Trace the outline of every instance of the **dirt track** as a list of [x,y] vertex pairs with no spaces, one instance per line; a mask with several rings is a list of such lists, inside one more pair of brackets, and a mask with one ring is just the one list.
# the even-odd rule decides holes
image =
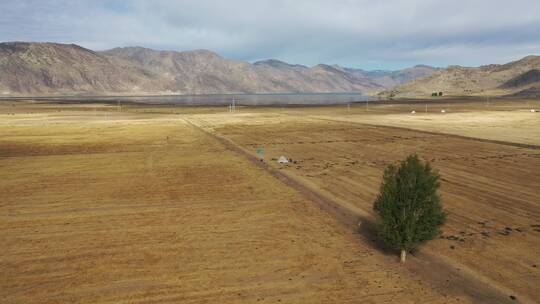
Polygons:
[[[538,204],[540,198],[536,191],[540,186],[539,163],[540,155],[537,150],[498,144],[488,141],[425,133],[402,129],[369,126],[322,120],[306,117],[272,118],[268,117],[244,117],[247,125],[238,122],[239,116],[229,124],[221,124],[215,127],[203,117],[199,117],[207,127],[253,153],[257,147],[265,147],[267,161],[280,155],[287,155],[298,163],[276,168],[346,208],[359,209],[361,213],[371,213],[371,203],[375,197],[381,172],[387,164],[414,152],[432,161],[443,177],[443,198],[451,215],[445,230],[445,237],[420,251],[432,256],[438,256],[447,263],[471,272],[475,279],[506,293],[515,292],[522,295],[522,302],[539,297],[535,287],[540,281],[534,266],[540,242],[539,236],[534,227],[538,224]],[[272,120],[279,122],[267,124]]]
[[[337,202],[319,192],[316,186],[311,185],[293,175],[278,169],[252,154],[229,139],[207,131],[188,120],[192,126],[203,131],[217,140],[230,150],[235,152],[247,158],[254,164],[263,168],[286,185],[296,190],[324,211],[330,214],[348,229],[359,232],[362,241],[380,250],[385,250],[382,245],[376,242],[375,223],[373,218],[364,210],[343,202]],[[455,294],[463,293],[474,299],[476,303],[501,303],[506,302],[511,303],[507,295],[513,293],[503,286],[493,285],[489,281],[479,280],[477,273],[470,269],[465,269],[464,265],[446,262],[433,253],[424,251],[415,253],[422,258],[418,259],[413,254],[406,265],[409,270],[430,281],[438,289],[444,292],[451,292]],[[433,272],[434,267],[437,271]]]
[[0,189],[2,196],[0,207],[0,243],[4,249],[0,254],[0,298],[9,303],[179,303],[280,303],[394,303],[398,298],[401,303],[414,303],[421,299],[431,303],[473,302],[466,294],[442,290],[400,266],[393,255],[386,255],[364,242],[299,194],[244,158],[231,152],[215,140],[190,127],[176,115],[136,115],[110,112],[106,115],[70,111],[66,112],[3,117],[0,133]]
[[[538,265],[539,232],[532,225],[538,225],[539,151],[414,131],[321,120],[316,108],[299,115],[289,115],[274,109],[234,115],[215,113],[215,109],[160,109],[132,107],[122,112],[107,106],[68,106],[33,105],[17,108],[17,114],[0,114],[0,243],[5,250],[0,253],[0,297],[11,303],[119,303],[175,302],[198,303],[216,302],[309,303],[400,303],[511,302],[510,294],[520,302],[538,298],[536,286],[540,284]],[[372,218],[371,206],[385,165],[414,151],[431,160],[443,176],[443,201],[451,214],[444,237],[421,249],[405,268],[398,265],[396,255],[382,251],[367,234],[353,232],[349,223],[356,224],[350,210],[362,216],[367,224]],[[278,166],[270,159],[284,154],[298,162],[289,166]],[[258,162],[254,151],[263,145],[266,163]],[[211,137],[186,123],[184,118],[218,137]],[[442,273],[425,269],[445,269]],[[459,270],[448,266],[464,265]]]

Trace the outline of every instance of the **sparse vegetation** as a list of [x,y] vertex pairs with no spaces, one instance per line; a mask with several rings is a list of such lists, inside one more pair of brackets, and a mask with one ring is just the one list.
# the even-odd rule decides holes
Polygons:
[[[238,303],[274,300],[277,294],[283,302],[312,303],[324,296],[336,304],[373,294],[373,302],[388,302],[392,296],[413,303],[429,298],[431,303],[448,303],[447,293],[468,289],[472,293],[455,300],[463,303],[487,294],[483,277],[513,292],[490,294],[496,303],[508,301],[513,294],[517,303],[539,298],[536,278],[540,223],[530,221],[540,199],[537,185],[540,178],[536,146],[540,145],[540,120],[526,109],[540,109],[540,99],[497,99],[497,105],[486,109],[484,99],[451,99],[447,102],[430,101],[428,115],[410,115],[411,108],[423,106],[424,102],[373,102],[368,113],[361,107],[344,116],[343,105],[316,107],[288,107],[284,113],[280,107],[244,107],[242,116],[228,114],[225,107],[186,107],[130,103],[119,112],[114,103],[58,103],[7,100],[0,104],[0,150],[2,207],[7,220],[3,222],[6,249],[0,255],[0,269],[9,279],[0,284],[6,302],[83,302],[91,298],[110,303],[125,295],[139,301],[159,301],[164,293],[178,299],[188,290],[196,290],[192,301]],[[374,248],[368,235],[371,209],[378,193],[381,174],[387,165],[399,161],[412,152],[427,158],[441,174],[439,191],[446,211],[452,215],[444,225],[444,235],[422,246],[421,263],[414,263],[414,275]],[[189,124],[188,120],[255,156],[257,147],[264,148],[265,164],[251,160]],[[366,213],[360,235],[349,232],[340,221],[356,214]],[[272,173],[278,170],[299,184],[285,184]],[[298,163],[282,167],[275,161],[282,154]],[[228,285],[235,293],[216,294],[213,287]],[[148,293],[132,294],[131,283],[141,284]],[[245,288],[246,277],[266,282]],[[317,269],[296,275],[283,269]],[[303,193],[319,195],[325,201],[315,202]],[[290,286],[308,286],[294,293],[287,293]],[[49,288],[36,288],[30,293],[19,286],[44,286]],[[440,109],[450,109],[453,115],[438,115]],[[469,269],[463,278],[455,269]],[[91,250],[107,247],[106,255]],[[436,132],[479,138],[467,139]],[[70,291],[58,293],[52,290],[64,290],[68,283]],[[450,285],[446,281],[450,275],[455,276]],[[407,292],[394,293],[396,286]],[[79,277],[64,274],[85,273]]]
[[401,162],[399,166],[391,165],[386,168],[379,194],[374,204],[374,210],[379,215],[378,234],[384,243],[393,248],[401,251],[401,262],[405,262],[406,256],[406,251],[413,249],[425,241],[433,239],[440,234],[439,227],[445,222],[446,216],[442,208],[437,191],[439,187],[439,175],[433,171],[429,163],[422,163],[416,155],[411,155]]

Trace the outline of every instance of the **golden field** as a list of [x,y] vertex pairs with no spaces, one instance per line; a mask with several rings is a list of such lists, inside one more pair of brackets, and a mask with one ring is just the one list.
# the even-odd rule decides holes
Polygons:
[[[295,108],[242,108],[232,115],[223,107],[182,107],[149,105],[63,104],[2,101],[0,105],[0,246],[0,297],[7,303],[256,303],[468,303],[497,303],[532,302],[539,298],[540,218],[540,155],[538,137],[540,115],[526,110],[540,104],[537,100],[495,101],[488,106],[483,101],[428,105],[428,113],[410,114],[410,104],[365,105]],[[442,176],[442,200],[450,216],[442,237],[421,248],[406,264],[400,266],[394,253],[382,250],[371,235],[346,219],[374,220],[371,205],[376,195],[384,167],[414,152],[432,163]],[[273,160],[284,154],[297,162],[281,166]],[[335,206],[347,213],[345,220],[330,210]]]

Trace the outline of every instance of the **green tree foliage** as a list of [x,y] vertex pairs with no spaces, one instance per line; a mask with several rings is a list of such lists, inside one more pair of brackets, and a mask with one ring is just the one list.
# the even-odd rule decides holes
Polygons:
[[429,163],[424,163],[415,155],[411,155],[397,166],[391,165],[386,168],[380,189],[380,193],[374,203],[373,209],[379,216],[379,222],[377,228],[378,235],[384,243],[396,250],[401,250],[401,261],[405,262],[406,251],[414,248],[426,241],[437,237],[440,233],[439,227],[445,222],[446,215],[442,208],[439,195],[437,193],[440,184],[438,172],[433,171]]

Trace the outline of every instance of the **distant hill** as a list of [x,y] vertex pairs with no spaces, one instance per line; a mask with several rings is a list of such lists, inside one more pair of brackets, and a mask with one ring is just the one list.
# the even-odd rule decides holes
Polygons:
[[376,70],[374,71],[367,71],[359,69],[354,69],[346,68],[347,71],[360,75],[371,78],[374,82],[386,88],[392,88],[397,86],[402,85],[416,78],[428,76],[440,69],[426,65],[416,65],[416,66],[399,70],[393,71]]
[[516,92],[512,94],[506,95],[508,96],[519,97],[536,98],[540,98],[540,86],[536,86],[538,87],[534,87],[527,89],[526,89]]
[[306,66],[297,64],[290,64],[279,60],[273,59],[267,59],[269,60],[264,60],[255,62],[254,65],[259,66],[268,66],[276,68],[287,68],[299,70],[305,70],[310,69]]
[[246,93],[311,93],[356,92],[366,94],[374,94],[413,78],[429,73],[433,68],[428,67],[422,68],[416,67],[398,71],[364,71],[321,64],[311,67],[287,63],[273,59],[252,63],[227,59],[207,50],[198,50],[181,52],[171,51],[160,51],[139,47],[117,48],[101,52],[97,52],[72,44],[13,42],[0,43],[0,95],[55,95],[78,94],[123,94],[127,95],[162,94]]
[[368,71],[332,65],[319,64],[312,67],[288,63],[274,59],[259,61],[252,64],[247,62],[227,59],[207,50],[198,50],[181,52],[171,51],[160,51],[139,47],[117,48],[102,52],[97,52],[71,44],[14,42],[0,43],[0,95],[55,95],[78,94],[121,94],[130,95],[165,94],[248,93],[314,93],[355,92],[371,95],[379,93],[381,97],[430,97],[432,92],[441,92],[445,95],[497,95],[536,96],[540,90],[540,56],[529,56],[520,60],[501,65],[489,65],[478,67],[451,66],[443,69],[422,65],[395,71],[374,70]]
[[76,92],[105,92],[143,90],[149,90],[156,84],[159,77],[127,61],[102,55],[93,51],[74,45],[47,43],[33,43],[15,42],[15,43],[0,43],[0,93],[7,94],[64,94]]
[[515,89],[517,88],[522,90],[524,89],[528,89],[536,87],[536,88],[540,88],[540,69],[532,69],[509,80],[500,86],[500,88],[505,89]]
[[430,96],[432,92],[441,92],[445,95],[506,95],[515,94],[521,91],[529,91],[534,92],[536,88],[540,88],[539,78],[540,62],[540,56],[528,56],[520,60],[501,65],[495,64],[477,67],[471,67],[451,66],[445,69],[439,70],[428,76],[416,78],[405,84],[378,94],[384,97],[426,97]]
[[254,93],[319,92],[359,92],[366,93],[385,89],[376,84],[345,73],[317,66],[310,68],[300,65],[293,65],[276,60],[270,60],[260,61],[253,64],[246,62],[227,59],[209,51],[202,50],[182,52],[166,51],[158,51],[137,47],[130,47],[126,48],[117,48],[102,53],[106,55],[124,59],[137,65],[149,71],[163,76],[169,90],[181,93],[224,93],[239,92]]

